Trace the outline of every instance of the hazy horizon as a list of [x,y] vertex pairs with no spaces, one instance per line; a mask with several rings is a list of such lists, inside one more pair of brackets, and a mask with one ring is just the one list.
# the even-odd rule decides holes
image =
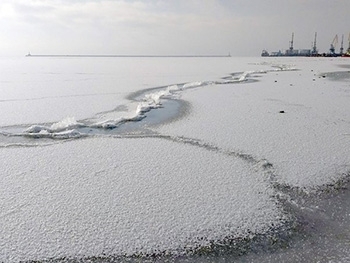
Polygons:
[[2,35],[0,46],[0,56],[9,55],[41,54],[122,55],[226,55],[230,53],[233,56],[259,56],[263,48],[269,51],[284,50],[288,48],[292,33],[294,33],[294,49],[310,49],[314,40],[314,33],[318,32],[317,45],[320,53],[327,52],[334,37],[338,34],[338,43],[336,47],[338,51],[344,34],[344,49],[348,49],[348,38],[350,29],[346,21],[350,7],[350,1],[342,0],[327,1],[323,0],[294,1],[282,0],[250,0],[246,1],[212,0],[183,0],[175,1],[153,0],[145,1],[127,0],[44,0],[40,1],[30,0],[3,0],[0,4],[0,28]]

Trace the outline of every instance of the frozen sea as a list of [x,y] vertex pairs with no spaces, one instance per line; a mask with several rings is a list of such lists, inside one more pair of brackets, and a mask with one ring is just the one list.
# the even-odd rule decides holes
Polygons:
[[329,58],[145,57],[1,57],[0,62],[0,156],[1,162],[0,185],[0,262],[350,262],[350,60],[346,58]]

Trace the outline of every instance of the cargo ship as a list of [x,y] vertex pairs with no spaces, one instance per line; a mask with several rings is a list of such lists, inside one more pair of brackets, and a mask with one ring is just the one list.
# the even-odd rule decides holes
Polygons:
[[317,33],[316,31],[314,41],[311,49],[299,49],[301,50],[294,49],[294,33],[292,33],[292,37],[290,43],[289,49],[287,49],[284,53],[280,50],[276,52],[271,52],[270,54],[267,50],[263,50],[261,54],[262,57],[317,57],[350,57],[350,33],[349,36],[349,46],[346,52],[344,53],[343,54],[344,47],[343,49],[344,34],[342,37],[341,47],[340,48],[339,53],[336,53],[336,46],[338,42],[338,35],[335,36],[330,46],[329,52],[327,53],[319,53],[317,47],[316,43],[317,37]]

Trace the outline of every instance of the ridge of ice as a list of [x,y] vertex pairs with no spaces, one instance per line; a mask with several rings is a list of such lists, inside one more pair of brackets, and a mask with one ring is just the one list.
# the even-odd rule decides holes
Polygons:
[[116,118],[107,118],[103,119],[103,114],[101,117],[94,120],[93,118],[78,122],[76,121],[74,117],[68,117],[56,123],[51,124],[50,126],[38,125],[32,125],[23,132],[24,135],[29,134],[36,134],[38,138],[42,134],[47,133],[52,134],[51,138],[56,138],[55,133],[82,128],[92,128],[113,129],[118,128],[122,123],[133,121],[139,121],[145,118],[145,114],[153,109],[156,109],[162,106],[162,99],[168,98],[173,99],[179,96],[180,92],[187,89],[197,88],[208,85],[219,84],[241,83],[247,81],[250,76],[254,74],[259,74],[276,71],[283,71],[296,70],[293,67],[285,65],[272,65],[276,69],[264,70],[251,70],[240,73],[238,77],[233,76],[232,78],[224,81],[200,81],[188,82],[184,84],[169,85],[162,89],[149,93],[144,94],[143,98],[138,102],[136,108],[127,113],[123,116],[119,116]]
[[65,131],[71,129],[78,128],[81,126],[83,126],[83,124],[77,122],[74,117],[67,117],[61,121],[54,123],[50,126],[38,125],[33,125],[28,128],[23,132],[26,133],[41,133],[45,132],[49,133],[53,133]]

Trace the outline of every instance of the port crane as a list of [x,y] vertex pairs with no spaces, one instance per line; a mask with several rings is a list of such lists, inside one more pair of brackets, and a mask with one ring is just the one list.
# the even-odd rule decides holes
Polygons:
[[293,48],[294,40],[294,31],[292,34],[292,38],[290,42],[290,48],[289,48],[291,55],[293,52],[293,50],[294,46]]
[[316,56],[318,55],[317,44],[316,45],[317,37],[317,32],[315,32],[314,42],[313,42],[311,54],[312,56]]
[[342,35],[342,39],[340,49],[340,53],[339,53],[341,57],[343,54],[344,46],[343,48],[344,41],[344,35]]
[[333,40],[330,47],[330,53],[331,55],[335,55],[335,50],[336,46],[338,43],[338,35],[336,35]]
[[311,44],[311,49],[308,49],[294,50],[294,33],[293,31],[291,40],[289,43],[289,49],[285,50],[286,51],[282,53],[281,51],[276,52],[272,52],[271,54],[265,50],[262,51],[261,56],[266,57],[274,57],[285,56],[289,57],[294,56],[311,57],[315,56],[330,57],[340,57],[338,56],[346,57],[350,57],[350,33],[349,35],[348,42],[349,40],[349,45],[348,49],[344,52],[344,35],[341,36],[341,45],[339,51],[341,52],[337,53],[336,54],[336,50],[338,43],[338,34],[336,34],[330,46],[329,52],[325,53],[319,54],[317,48],[317,32],[315,32],[314,39],[314,40]]

